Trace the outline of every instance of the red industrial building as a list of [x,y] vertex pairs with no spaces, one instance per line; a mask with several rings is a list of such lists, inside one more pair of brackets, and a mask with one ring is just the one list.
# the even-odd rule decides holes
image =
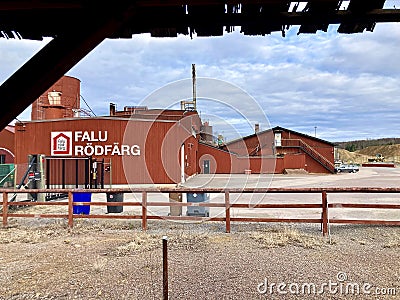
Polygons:
[[[203,123],[195,110],[173,110],[151,109],[142,106],[126,107],[119,112],[114,104],[110,104],[110,116],[96,117],[84,117],[79,114],[80,110],[79,80],[71,77],[64,77],[38,99],[32,107],[32,121],[17,123],[15,127],[15,142],[8,145],[10,151],[15,154],[16,165],[27,164],[29,154],[41,154],[48,160],[57,160],[64,161],[91,157],[90,163],[100,162],[103,170],[90,170],[90,177],[100,176],[105,184],[175,184],[181,182],[194,175],[202,173],[210,174],[281,173],[293,169],[302,169],[311,173],[334,173],[334,145],[326,141],[281,127],[276,127],[260,132],[257,125],[254,134],[220,145],[213,143],[212,128],[208,122]],[[47,181],[57,182],[58,168],[63,170],[63,181],[66,185],[73,184],[75,179],[81,176],[81,167],[76,161],[76,167],[64,162],[60,164],[48,165]],[[20,171],[16,178],[21,177]]]
[[[26,163],[29,154],[38,153],[53,157],[84,157],[91,156],[110,164],[113,172],[105,177],[105,183],[122,184],[167,184],[178,183],[190,176],[200,173],[218,174],[241,173],[282,173],[290,169],[303,169],[311,173],[326,173],[333,172],[334,144],[287,129],[278,127],[231,142],[221,147],[201,140],[199,131],[201,124],[200,118],[196,112],[175,110],[157,111],[153,114],[151,109],[146,109],[144,114],[137,112],[128,116],[113,116],[89,118],[76,118],[25,122],[16,124],[16,139],[15,149],[17,154],[15,162],[19,164]],[[124,111],[134,109],[127,107]]]
[[200,142],[199,145],[199,173],[242,173],[247,172],[258,173],[284,173],[288,170],[301,169],[311,173],[334,173],[334,144],[326,141],[281,127],[274,127],[274,128],[261,132],[256,133],[227,143],[221,147],[214,146]]
[[199,131],[200,125],[200,120],[196,112],[176,111],[166,111],[160,114],[151,115],[151,110],[146,110],[146,114],[142,115],[138,113],[129,118],[125,116],[116,116],[85,118],[74,118],[25,122],[16,124],[16,137],[15,141],[16,157],[16,164],[26,163],[29,154],[42,154],[53,157],[86,157],[90,156],[100,160],[104,159],[111,169],[112,173],[105,177],[105,183],[122,184],[132,183],[149,184],[153,183],[160,184],[176,183],[181,181],[180,153],[183,145],[185,167],[184,171],[187,176],[195,174],[197,170],[196,156],[198,143],[196,137],[192,132]]

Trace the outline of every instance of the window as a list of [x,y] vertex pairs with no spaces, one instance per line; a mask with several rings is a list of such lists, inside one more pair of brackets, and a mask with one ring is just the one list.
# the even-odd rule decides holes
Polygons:
[[0,154],[0,164],[5,164],[6,156],[4,154]]

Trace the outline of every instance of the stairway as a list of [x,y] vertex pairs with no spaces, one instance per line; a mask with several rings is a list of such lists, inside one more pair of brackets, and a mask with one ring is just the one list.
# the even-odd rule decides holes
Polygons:
[[286,140],[282,140],[282,146],[285,147],[297,147],[307,154],[320,164],[331,173],[335,173],[335,168],[334,164],[327,159],[302,140],[298,139],[284,139]]

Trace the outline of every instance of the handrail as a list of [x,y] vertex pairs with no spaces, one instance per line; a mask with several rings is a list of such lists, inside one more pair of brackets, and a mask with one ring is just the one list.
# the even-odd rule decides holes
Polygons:
[[312,151],[322,159],[330,165],[334,167],[334,164],[318,152],[312,147],[308,144],[302,140],[299,141],[309,149]]
[[[284,142],[293,141],[298,142],[298,145],[289,144],[289,143],[283,146],[289,147],[288,146],[296,147],[300,147],[303,151],[307,153],[315,159],[323,166],[329,170],[329,171],[334,172],[335,168],[334,164],[330,161],[327,159],[307,143],[300,139],[284,139],[280,142]],[[312,156],[314,155],[315,157]]]
[[334,167],[334,164],[331,162],[318,152],[312,147],[308,144],[302,140],[300,139],[284,139],[284,141],[298,141],[300,145],[298,146],[301,147],[302,145],[305,146],[303,147],[308,149],[323,160],[330,165]]

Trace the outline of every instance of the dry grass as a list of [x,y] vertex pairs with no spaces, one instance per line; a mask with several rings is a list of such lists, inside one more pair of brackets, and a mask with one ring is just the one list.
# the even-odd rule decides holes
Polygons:
[[31,243],[33,244],[40,243],[65,234],[66,229],[58,223],[53,225],[48,225],[43,227],[39,229],[38,228],[32,229],[24,227],[12,228],[13,227],[5,228],[0,228],[0,244],[17,243],[15,242],[24,243]]
[[192,250],[205,248],[209,240],[209,236],[205,233],[193,232],[184,232],[182,231],[177,234],[174,234],[170,239],[169,246],[174,248],[175,249]]
[[258,241],[262,246],[267,248],[282,247],[292,245],[310,249],[320,247],[324,242],[322,238],[318,238],[314,236],[307,234],[302,233],[295,229],[286,227],[281,228],[268,229],[262,232],[256,232],[251,234],[250,237]]
[[[130,256],[139,253],[149,253],[154,250],[161,248],[162,240],[162,234],[153,234],[145,232],[136,232],[127,240],[119,241],[115,240],[116,244],[115,248],[107,254],[113,256]],[[232,237],[221,237],[199,232],[186,232],[181,231],[171,234],[168,238],[168,249],[191,251],[202,251],[211,243],[224,243],[229,241]]]
[[210,243],[219,244],[217,243],[224,244],[232,241],[232,235],[215,235],[213,236],[209,236],[208,239]]
[[116,254],[119,256],[123,256],[128,255],[134,252],[141,251],[147,251],[152,250],[156,248],[160,245],[160,241],[159,236],[140,232],[139,233],[135,233],[135,234],[129,242],[122,245],[118,246],[116,250]]
[[400,248],[400,235],[393,235],[389,241],[382,247],[386,248]]
[[[0,299],[158,299],[162,299],[162,235],[168,235],[168,244],[170,299],[262,299],[256,287],[267,275],[270,282],[279,282],[287,279],[296,282],[331,279],[340,270],[346,271],[356,283],[366,280],[378,286],[391,287],[398,282],[400,266],[397,257],[400,244],[400,231],[398,227],[373,227],[349,226],[335,227],[334,236],[337,243],[331,246],[318,230],[318,226],[301,226],[297,224],[273,225],[239,224],[240,232],[224,233],[222,225],[217,233],[211,225],[171,225],[164,222],[153,223],[148,232],[140,232],[140,221],[130,224],[112,222],[112,227],[124,229],[111,229],[100,222],[78,220],[73,230],[57,225],[15,226],[11,228],[0,230]],[[36,232],[44,239],[33,245],[31,237],[37,242]],[[281,299],[299,299],[299,297],[286,295]],[[322,299],[321,295],[315,296],[306,299]],[[367,242],[364,246],[360,246],[361,239]]]
[[[153,250],[160,247],[162,240],[160,234],[151,234],[144,232],[136,232],[130,241],[121,245],[116,248],[116,254],[119,256],[123,256],[131,254],[135,252],[142,251],[140,252]],[[207,234],[203,233],[189,232],[179,232],[172,235],[169,239],[169,248],[176,249],[187,250],[191,250],[200,249],[205,248],[210,239]]]
[[106,268],[107,260],[104,258],[100,257],[99,256],[95,262],[94,262],[92,267],[94,272],[96,273],[100,273],[104,271]]

